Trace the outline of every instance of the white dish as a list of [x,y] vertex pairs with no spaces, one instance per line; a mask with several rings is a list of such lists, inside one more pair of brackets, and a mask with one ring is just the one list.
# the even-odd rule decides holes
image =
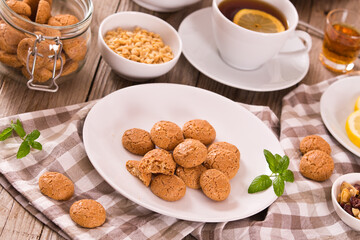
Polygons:
[[[263,149],[267,149],[274,153],[284,154],[279,142],[269,128],[254,115],[236,103],[224,97],[209,91],[190,86],[173,84],[158,84],[154,83],[134,86],[122,89],[108,95],[98,102],[89,113],[84,123],[83,134],[85,149],[92,164],[99,173],[110,185],[124,196],[144,207],[159,213],[185,220],[205,222],[220,222],[241,219],[256,214],[270,205],[277,198],[272,188],[256,194],[248,194],[247,189],[253,179],[258,175],[271,173],[263,154]],[[216,202],[209,199],[199,190],[187,189],[186,195],[180,200],[175,202],[167,202],[157,197],[137,179],[128,173],[125,167],[126,161],[131,159],[140,160],[142,157],[131,154],[122,147],[122,135],[125,130],[136,127],[149,131],[156,122],[162,120],[172,121],[182,127],[185,122],[197,118],[206,119],[213,125],[217,132],[216,141],[227,141],[237,146],[241,153],[240,169],[236,176],[230,181],[232,190],[228,198],[222,202]]]
[[[197,11],[191,14],[184,19],[181,24],[178,31],[183,43],[183,54],[191,64],[206,76],[226,85],[237,88],[246,90],[264,92],[284,89],[294,85],[302,80],[309,68],[309,57],[306,51],[295,54],[279,54],[257,70],[249,71],[241,70],[233,68],[226,64],[219,55],[215,42],[212,35],[211,16],[211,8],[209,7]],[[305,47],[299,38],[295,37],[286,42],[283,50],[290,51],[294,51]]]
[[360,96],[360,76],[351,76],[338,80],[329,86],[328,88],[323,94],[320,101],[320,110],[322,119],[329,132],[334,136],[337,141],[354,154],[360,157],[360,148],[353,144],[349,139],[346,132],[345,127],[347,117],[354,111],[355,102],[358,96]]
[[343,222],[352,228],[357,231],[360,231],[360,220],[351,215],[344,210],[337,201],[337,197],[340,192],[340,187],[343,181],[345,181],[353,185],[357,183],[358,184],[360,184],[360,173],[350,173],[342,175],[336,179],[332,186],[331,193],[331,195],[333,206],[336,212]]
[[173,12],[181,9],[185,7],[196,3],[200,1],[201,0],[132,0],[136,3],[141,6],[150,10],[161,12]]
[[[161,76],[170,71],[176,64],[182,52],[182,43],[177,31],[169,24],[160,18],[146,13],[130,11],[126,11],[124,12],[119,12],[108,16],[101,22],[98,33],[98,47],[103,58],[115,73],[129,80],[137,82],[141,82]],[[159,64],[151,64],[141,63],[127,59],[117,54],[105,43],[104,38],[105,34],[109,31],[120,28],[132,31],[136,27],[140,27],[149,31],[159,34],[164,42],[164,44],[170,47],[174,56],[170,61]]]

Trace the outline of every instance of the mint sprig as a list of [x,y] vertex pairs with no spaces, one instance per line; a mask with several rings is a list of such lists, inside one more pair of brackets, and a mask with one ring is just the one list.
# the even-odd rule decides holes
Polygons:
[[284,155],[283,157],[277,154],[273,155],[269,150],[264,149],[264,155],[270,169],[273,173],[270,175],[262,175],[258,176],[253,180],[248,189],[248,193],[254,193],[262,191],[268,189],[272,184],[275,194],[280,197],[283,193],[285,188],[285,182],[294,182],[294,175],[292,171],[288,169],[289,163],[290,162],[288,156]]
[[42,144],[34,140],[39,139],[40,133],[38,130],[33,130],[31,133],[27,134],[23,128],[22,124],[18,118],[15,124],[12,120],[10,126],[10,127],[5,128],[0,134],[0,141],[4,141],[12,135],[12,134],[14,130],[17,134],[23,141],[20,146],[18,150],[17,155],[16,157],[19,159],[24,157],[30,153],[31,148],[37,149],[38,150],[42,150]]

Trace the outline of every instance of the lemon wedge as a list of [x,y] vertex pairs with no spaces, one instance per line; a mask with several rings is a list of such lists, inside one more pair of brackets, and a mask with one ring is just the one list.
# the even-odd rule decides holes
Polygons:
[[276,33],[280,32],[285,31],[285,28],[283,24],[275,17],[265,12],[259,10],[249,9],[240,9],[236,14],[233,19],[233,22],[240,26],[250,30],[266,33]]
[[360,96],[359,96],[356,101],[355,104],[354,111],[360,110]]
[[360,148],[360,110],[357,110],[350,114],[347,119],[346,122],[345,128],[348,136],[351,141],[352,142],[358,147]]

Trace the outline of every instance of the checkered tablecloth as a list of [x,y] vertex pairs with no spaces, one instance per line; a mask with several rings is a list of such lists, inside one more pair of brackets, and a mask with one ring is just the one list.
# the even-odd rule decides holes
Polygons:
[[[282,147],[291,160],[290,169],[295,173],[295,182],[286,184],[285,193],[269,207],[265,219],[260,221],[250,218],[224,223],[204,223],[185,221],[155,213],[140,206],[122,196],[106,183],[91,164],[85,152],[82,137],[82,130],[85,117],[96,101],[65,107],[21,114],[0,119],[0,130],[4,129],[12,120],[21,119],[26,132],[37,129],[42,133],[39,140],[43,145],[43,151],[34,151],[23,159],[16,159],[15,155],[20,141],[16,136],[0,143],[0,183],[20,204],[41,221],[66,238],[81,239],[181,239],[190,234],[198,239],[314,239],[360,238],[360,234],[352,230],[343,223],[336,214],[331,203],[330,191],[332,182],[343,173],[360,171],[360,160],[340,145],[327,131],[321,120],[319,103],[321,95],[335,79],[311,86],[301,85],[284,98],[280,123],[275,115],[268,107],[243,105],[257,116],[279,136]],[[299,149],[300,140],[310,134],[318,134],[330,143],[335,164],[335,169],[331,179],[320,183],[303,178],[299,171],[298,167],[301,156]],[[103,226],[93,229],[81,228],[72,221],[68,213],[72,203],[83,198],[91,198],[101,203],[107,211],[107,220]],[[75,196],[67,201],[55,201],[41,194],[38,187],[38,178],[46,171],[62,172],[75,183]]]

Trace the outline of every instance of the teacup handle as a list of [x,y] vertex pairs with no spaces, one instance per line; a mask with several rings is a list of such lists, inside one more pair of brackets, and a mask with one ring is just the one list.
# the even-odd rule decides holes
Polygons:
[[281,50],[279,54],[291,54],[298,53],[309,52],[312,46],[312,41],[311,37],[307,32],[299,30],[295,30],[294,33],[294,35],[302,40],[304,44],[304,48],[299,49],[294,51],[289,51],[283,52]]

